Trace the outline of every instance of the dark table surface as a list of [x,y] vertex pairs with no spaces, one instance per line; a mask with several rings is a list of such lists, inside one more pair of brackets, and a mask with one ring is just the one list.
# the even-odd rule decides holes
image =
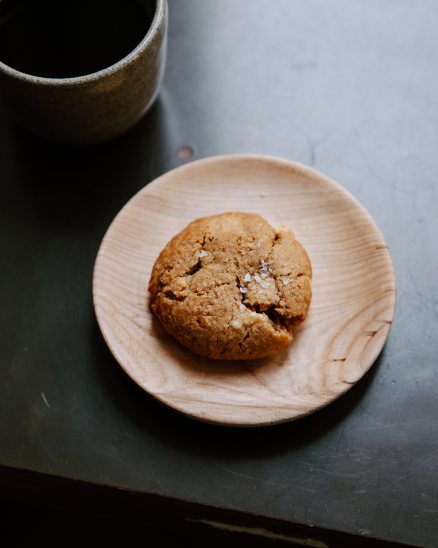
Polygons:
[[[140,124],[116,141],[89,149],[67,149],[41,142],[22,131],[0,109],[0,413],[0,465],[210,505],[361,536],[426,547],[438,547],[438,399],[437,395],[438,315],[438,184],[438,4],[432,0],[237,0],[171,0],[167,74],[158,101]],[[301,161],[331,176],[356,196],[376,220],[388,243],[394,261],[398,286],[397,310],[388,342],[373,367],[348,393],[323,410],[296,422],[256,429],[232,429],[199,423],[172,412],[141,391],[121,370],[106,347],[94,317],[91,285],[94,261],[102,238],[113,218],[131,196],[156,177],[189,160],[178,157],[182,146],[193,147],[192,160],[219,154],[245,152],[268,154]]]

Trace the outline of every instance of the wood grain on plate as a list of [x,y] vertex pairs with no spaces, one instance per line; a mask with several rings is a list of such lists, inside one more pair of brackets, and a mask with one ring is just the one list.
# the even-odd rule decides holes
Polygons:
[[[396,282],[391,256],[382,234],[370,215],[356,199],[337,183],[315,170],[295,162],[267,156],[240,154],[214,157],[190,163],[167,173],[145,187],[127,203],[111,225],[103,241],[96,261],[93,286],[96,315],[107,344],[123,369],[144,389],[157,399],[184,414],[203,421],[230,426],[261,426],[293,420],[320,409],[340,396],[359,380],[374,362],[385,342],[392,324],[396,299]],[[290,227],[308,252],[313,267],[313,297],[308,317],[302,326],[294,329],[294,340],[288,349],[267,358],[238,362],[216,361],[194,354],[168,335],[150,310],[147,287],[153,264],[166,243],[193,219],[227,211],[243,211],[259,213],[270,222],[279,222]]]

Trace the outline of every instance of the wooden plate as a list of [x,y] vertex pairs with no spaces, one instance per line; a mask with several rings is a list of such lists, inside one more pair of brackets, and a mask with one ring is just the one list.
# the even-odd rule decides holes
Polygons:
[[[135,195],[115,218],[103,240],[95,265],[93,290],[96,315],[105,340],[120,365],[139,385],[157,399],[183,414],[207,422],[232,426],[261,426],[293,420],[322,408],[340,396],[359,380],[373,363],[384,345],[392,323],[396,300],[396,284],[392,260],[386,243],[374,220],[355,198],[336,182],[309,167],[288,160],[257,155],[239,154],[209,158],[184,165],[158,178]],[[211,360],[194,354],[169,336],[150,310],[147,287],[153,265],[164,245],[191,221],[197,218],[227,211],[257,212],[270,222],[280,222],[290,227],[308,252],[313,268],[313,298],[308,317],[302,326],[294,329],[294,340],[288,349],[267,358],[237,362]]]

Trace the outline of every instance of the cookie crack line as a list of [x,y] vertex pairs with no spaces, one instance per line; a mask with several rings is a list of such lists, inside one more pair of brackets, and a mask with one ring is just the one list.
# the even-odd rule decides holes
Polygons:
[[165,297],[173,301],[177,301],[182,302],[186,300],[187,296],[183,295],[179,296],[175,295],[175,294],[173,291],[169,290],[167,291],[163,291]]
[[[248,290],[244,285],[245,282],[250,282],[253,277],[256,282],[261,284],[264,289],[268,289],[270,285],[268,281],[270,278],[273,282],[275,289],[276,298],[280,301],[282,295],[280,293],[277,284],[279,278],[268,265],[273,263],[272,258],[269,262],[261,258],[259,269],[261,274],[256,274],[252,276],[248,271],[242,282],[236,274],[236,280],[238,288],[242,293],[242,303],[245,307],[248,303],[245,302],[245,294]],[[288,325],[278,312],[275,304],[271,304],[265,310],[260,310],[261,304],[255,304],[251,306],[247,306],[247,308],[260,314],[265,315],[271,326],[275,329],[279,322],[288,331]],[[276,233],[271,243],[271,252],[265,255],[266,260],[269,256],[274,248],[276,242],[279,238]],[[240,248],[240,239],[239,237],[238,242]],[[269,314],[274,315],[273,319]],[[264,286],[268,283],[268,287]],[[278,323],[274,321],[278,319]]]
[[236,284],[238,289],[241,293],[241,300],[239,304],[240,305],[241,304],[247,308],[249,311],[251,307],[247,307],[245,303],[244,304],[245,294],[247,292],[247,288],[244,285],[244,281],[241,281],[238,275],[236,275]]
[[252,327],[245,335],[243,339],[238,344],[238,345],[242,351],[242,346],[245,341],[249,338],[252,332]]
[[197,263],[194,265],[186,272],[185,276],[191,276],[195,274],[197,272],[202,269],[202,266],[201,257],[199,257]]
[[194,275],[197,272],[202,269],[202,263],[201,259],[202,257],[207,255],[208,254],[204,251],[206,236],[206,234],[204,234],[201,245],[201,251],[197,251],[198,256],[198,260],[196,264],[191,267],[185,274],[186,277]]

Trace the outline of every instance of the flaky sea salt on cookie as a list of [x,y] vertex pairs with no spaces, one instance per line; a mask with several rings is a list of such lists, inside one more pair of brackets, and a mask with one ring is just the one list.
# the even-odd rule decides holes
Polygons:
[[244,213],[226,213],[195,220],[171,240],[159,255],[152,272],[148,290],[153,294],[152,309],[167,331],[193,352],[215,359],[240,360],[260,358],[274,353],[288,346],[292,340],[292,326],[301,324],[306,318],[312,295],[312,271],[309,257],[290,229],[282,225],[272,226],[258,214]]

